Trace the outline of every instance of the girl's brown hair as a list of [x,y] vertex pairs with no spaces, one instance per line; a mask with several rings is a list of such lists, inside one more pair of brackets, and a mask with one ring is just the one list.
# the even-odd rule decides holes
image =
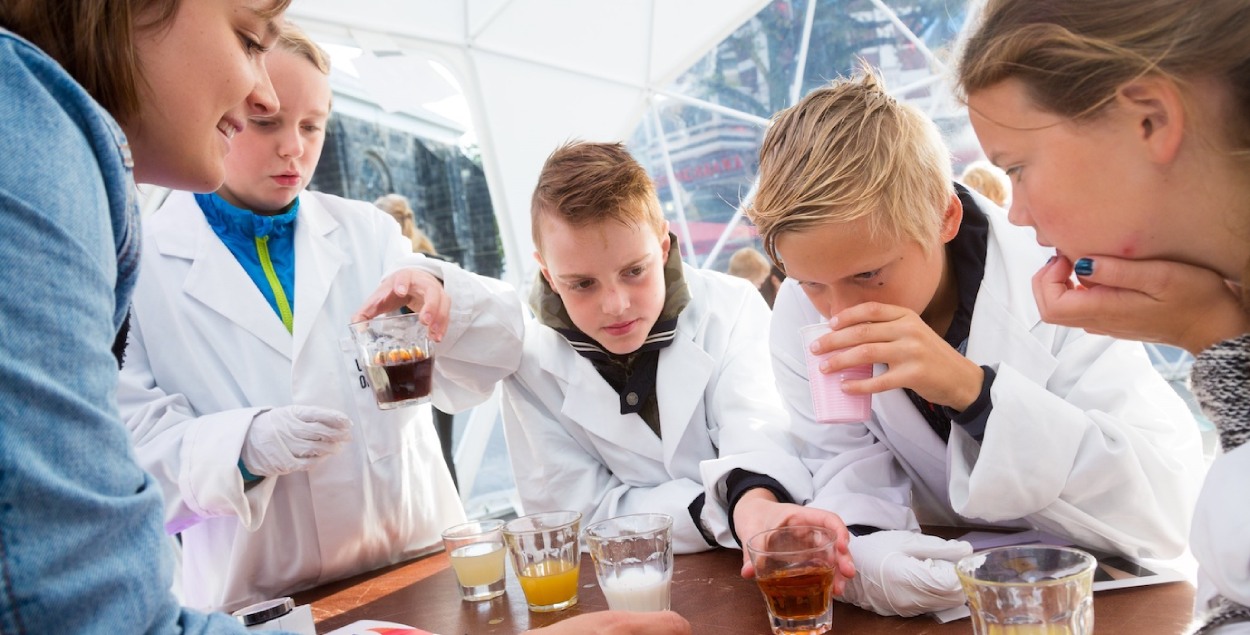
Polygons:
[[982,11],[979,23],[963,44],[958,63],[958,84],[965,96],[1009,78],[1021,81],[1036,104],[1043,109],[1078,121],[1097,117],[1124,83],[1152,74],[1163,76],[1183,87],[1189,79],[1215,79],[1231,90],[1232,110],[1223,120],[1226,129],[1214,135],[1240,156],[1250,155],[1250,5],[1241,0],[988,0]]
[[[0,24],[33,43],[63,66],[69,74],[85,88],[87,92],[119,121],[125,121],[139,112],[139,87],[144,80],[141,66],[134,52],[134,36],[137,31],[166,28],[176,14],[182,0],[5,0],[0,5]],[[286,9],[291,0],[272,0],[269,7],[259,13],[266,18],[276,17]],[[144,22],[138,24],[139,16],[144,16]]]

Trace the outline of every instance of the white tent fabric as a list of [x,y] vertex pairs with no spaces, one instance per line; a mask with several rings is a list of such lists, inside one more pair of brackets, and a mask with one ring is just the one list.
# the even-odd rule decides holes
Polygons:
[[[294,0],[287,16],[320,41],[357,46],[377,56],[369,63],[412,69],[412,58],[436,59],[455,75],[468,103],[505,251],[507,280],[524,289],[536,269],[529,229],[529,202],[538,171],[549,152],[568,139],[624,140],[639,122],[651,97],[767,4],[769,0],[353,0]],[[422,95],[422,86],[406,85],[401,79],[388,94],[375,96],[382,106],[396,110]],[[435,100],[446,87],[427,84]],[[408,73],[417,84],[421,75]]]

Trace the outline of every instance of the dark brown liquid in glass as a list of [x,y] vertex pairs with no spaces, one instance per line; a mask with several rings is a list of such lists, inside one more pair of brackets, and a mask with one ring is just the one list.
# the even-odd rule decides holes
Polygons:
[[378,401],[388,403],[420,398],[430,395],[432,386],[433,359],[429,358],[419,360],[386,365],[381,367],[385,374],[386,386],[378,386]]

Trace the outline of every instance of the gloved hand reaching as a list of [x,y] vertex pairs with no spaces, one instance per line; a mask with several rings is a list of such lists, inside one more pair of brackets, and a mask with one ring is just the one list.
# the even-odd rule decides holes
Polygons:
[[276,476],[309,469],[316,462],[339,451],[342,444],[350,439],[351,420],[340,411],[305,405],[293,405],[272,409],[259,414],[253,420],[241,450],[241,458],[248,471],[258,476]]
[[857,573],[846,585],[844,599],[862,608],[887,616],[897,615],[907,617],[954,607],[964,603],[964,594],[954,567],[957,561],[973,552],[972,545],[963,541],[946,540],[912,531],[882,531],[850,539],[849,548]]

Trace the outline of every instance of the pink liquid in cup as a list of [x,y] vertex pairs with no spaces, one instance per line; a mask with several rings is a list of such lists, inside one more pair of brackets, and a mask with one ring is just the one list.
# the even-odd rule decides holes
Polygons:
[[816,355],[810,352],[810,345],[825,334],[832,330],[826,322],[803,326],[800,331],[803,344],[815,417],[817,421],[835,423],[860,422],[868,419],[871,412],[871,394],[847,394],[842,391],[841,385],[843,380],[854,380],[872,378],[874,368],[869,364],[849,368],[836,372],[827,374],[821,372],[819,367],[822,360],[832,354]]

